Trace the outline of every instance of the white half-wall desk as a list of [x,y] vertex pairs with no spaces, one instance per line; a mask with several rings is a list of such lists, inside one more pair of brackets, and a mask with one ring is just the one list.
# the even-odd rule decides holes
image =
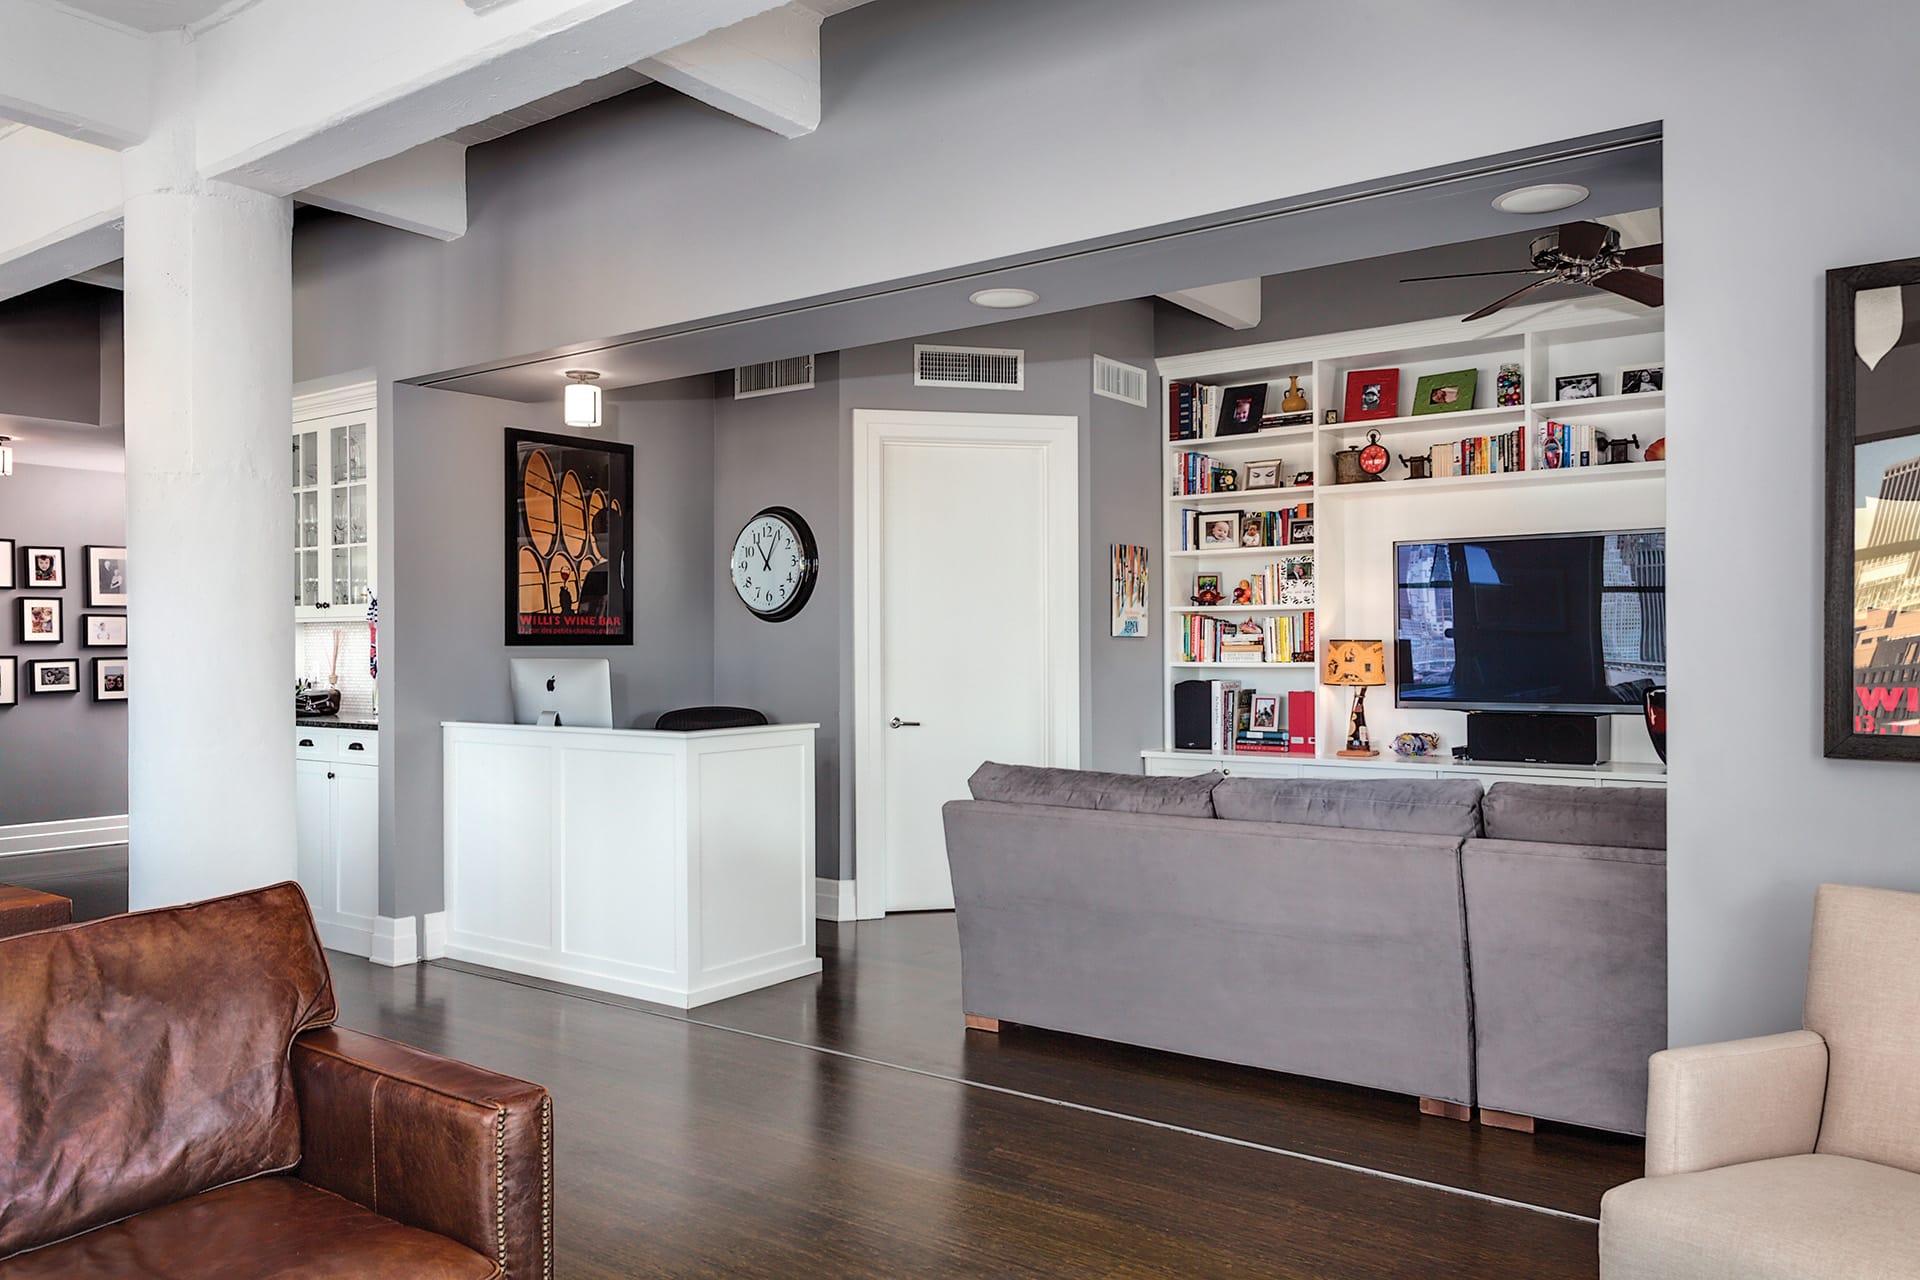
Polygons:
[[819,971],[814,924],[815,725],[782,725],[688,733],[451,723],[444,723],[445,803],[444,861],[448,956],[687,1009]]

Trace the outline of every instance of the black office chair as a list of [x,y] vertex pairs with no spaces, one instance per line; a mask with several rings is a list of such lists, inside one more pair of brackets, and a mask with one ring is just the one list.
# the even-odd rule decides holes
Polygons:
[[722,706],[701,706],[670,711],[659,716],[654,726],[657,731],[688,732],[767,725],[769,721],[763,713],[749,708]]

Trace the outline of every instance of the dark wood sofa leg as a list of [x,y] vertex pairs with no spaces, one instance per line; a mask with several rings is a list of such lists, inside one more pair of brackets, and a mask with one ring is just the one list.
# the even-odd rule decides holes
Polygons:
[[969,1014],[964,1016],[966,1029],[997,1033],[1001,1030],[1001,1022],[999,1018],[983,1017]]
[[1419,1100],[1419,1109],[1422,1114],[1435,1116],[1460,1121],[1470,1121],[1472,1117],[1472,1108],[1464,1104],[1447,1102],[1423,1096]]
[[1534,1117],[1490,1109],[1482,1108],[1479,1113],[1480,1123],[1485,1126],[1510,1130],[1522,1133],[1531,1134],[1535,1132],[1536,1121]]

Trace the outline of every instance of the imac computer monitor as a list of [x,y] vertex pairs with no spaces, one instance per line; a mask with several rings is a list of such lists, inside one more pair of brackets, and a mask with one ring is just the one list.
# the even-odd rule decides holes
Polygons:
[[604,659],[511,658],[510,677],[515,723],[525,725],[612,728],[612,715],[609,661]]

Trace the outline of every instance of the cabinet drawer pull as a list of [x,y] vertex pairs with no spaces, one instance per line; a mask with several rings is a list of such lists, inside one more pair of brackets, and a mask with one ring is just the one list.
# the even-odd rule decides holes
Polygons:
[[304,748],[312,748],[315,744],[311,738],[303,738],[299,740],[298,746]]
[[350,751],[365,751],[365,745],[360,742],[353,742],[348,744],[347,749]]

